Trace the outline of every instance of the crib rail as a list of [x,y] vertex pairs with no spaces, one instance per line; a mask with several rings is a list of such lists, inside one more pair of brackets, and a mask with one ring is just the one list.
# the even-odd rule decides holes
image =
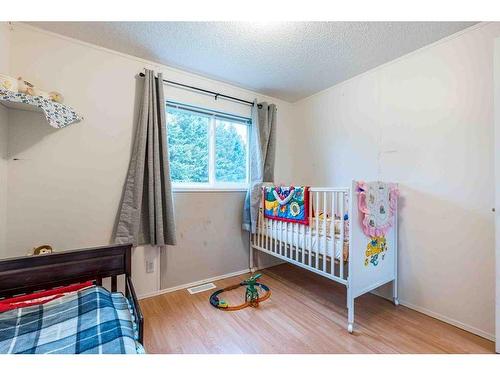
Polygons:
[[309,225],[297,223],[285,222],[264,217],[264,199],[259,211],[256,233],[251,236],[252,247],[266,253],[319,274],[343,284],[347,284],[348,270],[347,264],[349,247],[348,238],[348,221],[343,219],[347,213],[350,218],[348,201],[350,193],[350,188],[333,188],[311,187],[309,191]]

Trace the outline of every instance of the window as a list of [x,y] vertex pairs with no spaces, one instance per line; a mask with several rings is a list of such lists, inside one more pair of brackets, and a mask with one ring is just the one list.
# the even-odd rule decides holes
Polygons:
[[167,102],[167,120],[169,153],[171,177],[175,189],[246,189],[248,184],[248,167],[249,163],[248,146],[250,119],[171,102]]

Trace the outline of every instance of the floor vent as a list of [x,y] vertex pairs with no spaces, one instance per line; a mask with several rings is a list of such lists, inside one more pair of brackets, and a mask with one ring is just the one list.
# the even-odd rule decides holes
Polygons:
[[187,289],[190,294],[194,294],[206,291],[211,289],[215,289],[216,287],[217,286],[213,283],[208,283],[204,284],[193,287]]

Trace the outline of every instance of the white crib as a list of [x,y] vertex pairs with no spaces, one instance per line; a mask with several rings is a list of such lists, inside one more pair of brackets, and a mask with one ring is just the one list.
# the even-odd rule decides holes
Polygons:
[[[251,236],[250,255],[250,270],[255,271],[253,249],[261,251],[345,285],[347,289],[348,331],[352,334],[354,325],[354,299],[387,283],[393,282],[393,303],[398,306],[397,291],[397,209],[394,216],[394,224],[386,235],[387,250],[382,260],[375,266],[371,264],[365,265],[366,258],[365,253],[370,238],[364,234],[361,227],[356,190],[357,182],[353,181],[350,188],[333,188],[313,187],[309,188],[309,225],[279,221],[263,217],[263,199],[259,214],[256,233]],[[344,220],[347,213],[348,220]]]

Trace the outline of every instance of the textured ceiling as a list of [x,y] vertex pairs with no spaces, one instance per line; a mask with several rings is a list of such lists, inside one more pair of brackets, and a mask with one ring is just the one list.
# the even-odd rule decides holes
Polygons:
[[474,24],[473,22],[278,22],[272,23],[238,22],[30,22],[34,26],[132,55],[230,83],[271,96],[293,102],[424,46]]

